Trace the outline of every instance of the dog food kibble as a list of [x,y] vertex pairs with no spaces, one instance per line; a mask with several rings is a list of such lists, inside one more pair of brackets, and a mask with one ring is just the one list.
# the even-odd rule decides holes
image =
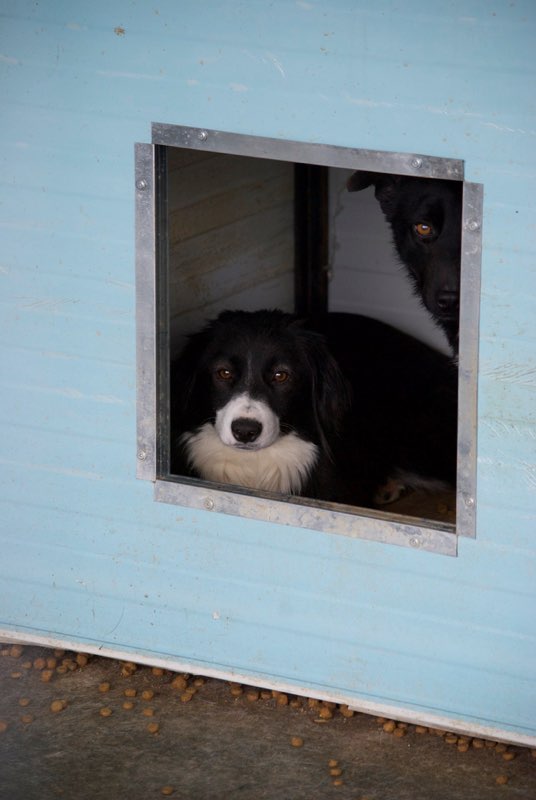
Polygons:
[[297,736],[292,736],[290,742],[291,746],[296,747],[298,748],[303,746],[304,742],[304,741],[301,737]]
[[28,670],[32,668],[32,666],[33,666],[31,661],[26,661],[22,663],[21,666],[23,669]]
[[333,777],[337,777],[341,775],[342,775],[342,769],[339,767],[334,767],[329,770],[330,775]]
[[308,698],[308,706],[311,708],[315,708],[319,706],[320,705],[320,701],[318,699],[314,698]]
[[261,690],[261,694],[260,695],[262,700],[269,700],[272,696],[271,692],[268,690]]
[[51,670],[46,669],[41,672],[41,681],[46,683],[50,682],[54,674],[52,670]]
[[185,678],[181,675],[176,675],[171,682],[171,687],[183,691],[187,686],[187,682]]
[[283,693],[281,693],[277,695],[276,700],[276,705],[280,706],[284,706],[288,705],[289,700],[287,695]]
[[320,718],[320,719],[327,720],[332,718],[333,717],[333,713],[331,709],[327,706],[323,706],[319,709],[318,714]]
[[169,796],[173,794],[175,790],[173,786],[169,785],[167,785],[161,788],[161,794],[165,796]]
[[456,744],[458,740],[458,738],[455,734],[449,733],[444,737],[444,741],[449,744]]
[[330,768],[334,768],[338,767],[339,762],[335,759],[330,759],[328,762],[328,767]]
[[76,663],[77,663],[79,667],[83,667],[87,665],[89,658],[87,654],[82,653],[78,653],[76,656]]
[[110,717],[113,713],[111,708],[107,707],[102,707],[99,712],[100,716],[105,717]]
[[21,722],[24,724],[28,724],[32,723],[34,719],[32,715],[28,714],[21,716]]
[[506,761],[511,761],[515,759],[516,755],[515,753],[511,751],[507,751],[502,754],[502,758]]
[[343,779],[337,778],[331,783],[335,786],[342,786],[344,783]]
[[500,785],[504,785],[508,783],[508,776],[503,774],[500,774],[502,775],[497,776],[495,780],[496,783]]
[[39,670],[43,670],[46,666],[46,660],[43,658],[36,658],[33,663],[33,665],[34,669]]
[[164,672],[164,669],[157,667],[153,667],[152,670],[152,675],[158,677],[163,676]]
[[251,689],[247,691],[246,695],[246,699],[251,702],[256,702],[259,698],[259,692],[256,690]]
[[25,707],[29,705],[31,701],[30,700],[30,699],[25,697],[19,699],[18,703],[21,707]]
[[14,679],[18,679],[22,677],[22,672],[18,671],[15,671],[11,673],[11,677]]
[[54,652],[54,656],[57,658],[62,658],[64,655],[65,657],[65,650],[63,649],[55,649]]
[[398,727],[397,726],[393,732],[393,735],[397,738],[401,738],[405,736],[407,732],[406,728]]
[[8,725],[5,721],[1,720],[0,721],[0,733],[2,733],[6,731],[8,727]]
[[192,699],[193,695],[191,692],[186,692],[181,693],[179,700],[184,703],[188,702]]
[[142,714],[145,716],[150,717],[154,716],[154,709],[150,707],[146,707],[142,710]]
[[133,688],[128,688],[124,690],[124,695],[127,697],[136,697],[137,693],[137,690]]
[[125,662],[122,666],[121,673],[122,677],[128,677],[132,675],[137,669],[137,665],[131,662]]
[[484,744],[484,740],[478,738],[474,738],[471,743],[473,748],[478,749],[483,749],[485,745]]
[[106,682],[103,682],[99,684],[98,688],[99,692],[104,693],[105,693],[109,692],[111,687],[110,683]]
[[146,728],[149,733],[154,734],[158,732],[159,728],[159,724],[155,722],[152,722],[148,724]]
[[241,686],[237,685],[231,685],[230,690],[231,695],[235,697],[241,696],[243,694],[243,690]]
[[67,703],[64,699],[58,699],[51,702],[50,709],[53,713],[57,713],[62,711],[67,707]]
[[56,668],[56,672],[59,674],[65,674],[69,671],[68,670],[67,666],[63,665],[61,665]]
[[427,733],[427,727],[419,725],[418,724],[415,728],[415,732],[418,734],[423,734]]
[[496,743],[495,749],[497,753],[505,753],[507,750],[507,745],[503,743]]
[[9,655],[14,658],[18,658],[22,655],[23,651],[23,646],[19,645],[12,645],[9,650]]
[[123,709],[128,710],[132,710],[134,707],[134,703],[131,701],[124,701],[122,705]]
[[149,701],[149,700],[153,699],[154,695],[154,691],[150,689],[149,689],[142,691],[142,692],[141,696],[143,700]]
[[382,727],[384,731],[388,733],[392,733],[396,728],[396,724],[393,720],[389,720],[383,724]]
[[57,659],[55,658],[47,658],[46,663],[46,667],[47,669],[54,670],[57,666]]
[[201,677],[197,677],[193,682],[193,685],[197,687],[200,687],[204,685],[206,681],[205,682],[205,678]]
[[295,708],[301,708],[302,706],[302,702],[300,698],[294,698],[289,702],[290,707]]
[[339,711],[342,716],[346,718],[350,718],[354,716],[355,712],[352,708],[351,710],[347,705],[341,705],[339,709]]
[[458,752],[463,753],[468,752],[469,748],[469,743],[464,741],[460,742],[458,742],[457,747]]

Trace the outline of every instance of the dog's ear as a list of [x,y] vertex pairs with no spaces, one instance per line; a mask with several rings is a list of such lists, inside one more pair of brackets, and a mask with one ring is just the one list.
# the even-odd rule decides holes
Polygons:
[[306,339],[306,359],[312,375],[312,397],[313,411],[324,449],[329,453],[331,448],[329,442],[340,434],[346,416],[351,406],[351,389],[338,364],[330,352],[323,337],[319,334],[308,331],[302,331],[303,335]]
[[379,202],[382,210],[387,219],[391,219],[393,214],[396,192],[401,180],[400,176],[387,174],[363,171],[357,171],[350,176],[346,185],[349,192],[360,191],[372,185],[375,187],[375,197]]

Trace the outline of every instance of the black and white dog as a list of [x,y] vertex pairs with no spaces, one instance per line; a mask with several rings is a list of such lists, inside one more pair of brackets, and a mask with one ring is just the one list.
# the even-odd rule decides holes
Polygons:
[[226,311],[191,338],[171,370],[171,471],[175,474],[185,474],[220,483],[236,484],[257,490],[299,495],[320,499],[337,499],[339,481],[336,472],[337,450],[349,403],[349,392],[346,382],[320,335],[304,329],[294,316],[278,311]]
[[458,353],[458,338],[460,283],[462,190],[460,182],[400,176],[362,171],[357,171],[349,179],[346,186],[350,192],[358,191],[374,184],[376,197],[392,231],[395,248],[411,279],[416,293],[437,323],[445,332],[454,354]]
[[454,484],[456,473],[457,371],[448,357],[385,324],[359,315],[330,313],[302,322],[280,311],[227,311],[190,338],[179,358],[171,366],[171,474],[188,475],[219,483],[230,483],[258,490],[299,495],[357,506],[383,505],[396,499],[407,488],[426,487],[432,489]]

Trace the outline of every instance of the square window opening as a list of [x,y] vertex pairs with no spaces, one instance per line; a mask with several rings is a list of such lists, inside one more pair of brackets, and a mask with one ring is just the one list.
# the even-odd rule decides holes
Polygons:
[[[475,535],[476,389],[482,206],[482,186],[463,181],[463,162],[405,153],[388,153],[292,142],[155,124],[152,145],[136,145],[138,476],[154,481],[156,500],[452,554],[456,554],[456,535]],[[216,407],[204,408],[210,384],[190,381],[188,359],[181,358],[189,339],[223,311],[246,311],[250,322],[261,309],[277,309],[305,320],[302,327],[321,334],[352,389],[351,437],[344,426],[330,459],[344,465],[328,477],[298,484],[257,484],[208,468],[188,449],[177,459],[177,443],[185,417],[183,384],[188,384],[188,401],[197,405],[208,440],[204,463],[212,467],[219,458],[212,448]],[[296,432],[295,417],[286,431],[282,397],[290,395],[289,373],[303,394],[298,404],[298,438],[312,439],[305,418],[311,416],[310,389],[296,375],[284,351],[271,366],[269,380],[260,353],[250,360],[250,374],[258,363],[261,382],[268,383],[269,398],[255,385],[246,409],[235,399],[231,416],[220,411],[216,437],[224,438],[224,447],[259,459],[266,430],[280,423],[285,441]],[[221,343],[212,346],[210,387],[226,393],[241,370]],[[308,449],[296,442],[299,463],[307,463]]]

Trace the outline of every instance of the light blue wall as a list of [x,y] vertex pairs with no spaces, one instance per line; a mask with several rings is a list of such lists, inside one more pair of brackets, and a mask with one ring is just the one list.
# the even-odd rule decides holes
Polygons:
[[[1,628],[24,635],[56,637],[79,646],[99,646],[246,674],[259,681],[276,679],[303,687],[480,723],[520,734],[535,733],[534,666],[535,447],[534,350],[535,7],[533,2],[369,3],[362,0],[155,2],[4,2],[0,24],[2,249],[0,258],[1,432]],[[485,184],[479,396],[478,532],[476,541],[461,540],[457,559],[152,503],[152,485],[135,480],[135,390],[133,142],[149,140],[152,120],[274,137],[465,159],[467,179]]]

